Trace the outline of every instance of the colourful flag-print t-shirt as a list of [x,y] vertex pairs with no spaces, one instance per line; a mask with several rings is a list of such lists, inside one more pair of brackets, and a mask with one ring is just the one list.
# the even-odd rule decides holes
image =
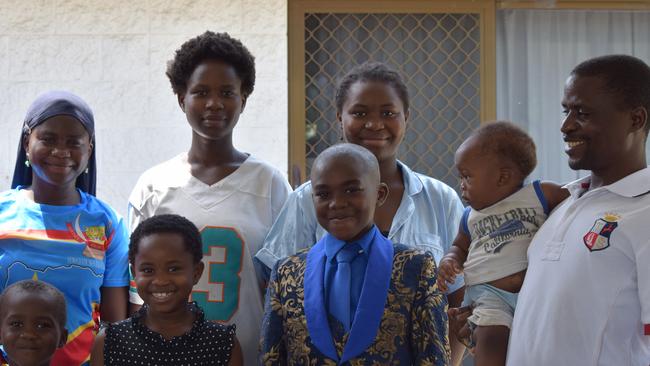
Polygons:
[[69,333],[67,344],[56,352],[52,360],[52,365],[82,365],[88,363],[91,348],[98,326],[101,287],[128,287],[128,234],[123,221],[110,207],[93,196],[80,192],[81,202],[73,206],[57,206],[38,204],[26,198],[19,188],[0,193],[0,291],[20,280],[33,279],[50,283],[63,292],[67,305],[67,320],[66,327]]

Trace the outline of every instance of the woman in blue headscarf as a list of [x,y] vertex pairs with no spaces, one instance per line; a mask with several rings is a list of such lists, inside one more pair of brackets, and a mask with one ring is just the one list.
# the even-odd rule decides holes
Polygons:
[[128,260],[128,234],[123,220],[108,205],[94,197],[96,180],[94,118],[90,107],[79,96],[63,91],[50,91],[38,97],[29,108],[23,126],[11,190],[0,193],[0,291],[11,284],[24,279],[37,279],[52,284],[64,293],[67,303],[67,318],[66,327],[69,335],[67,343],[55,353],[52,364],[61,365],[81,365],[87,363],[99,319],[110,322],[125,319],[127,312]]

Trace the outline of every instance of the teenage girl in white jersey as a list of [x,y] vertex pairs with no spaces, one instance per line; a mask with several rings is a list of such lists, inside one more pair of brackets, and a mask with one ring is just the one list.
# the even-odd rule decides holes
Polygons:
[[[279,171],[268,164],[234,148],[232,140],[233,130],[253,90],[255,77],[254,58],[242,43],[225,33],[216,34],[209,31],[184,43],[169,64],[167,72],[173,90],[192,130],[192,141],[189,150],[168,161],[149,169],[139,179],[129,199],[129,218],[131,231],[141,221],[154,215],[172,213],[182,215],[194,223],[202,233],[205,270],[190,297],[204,309],[206,319],[237,325],[237,337],[241,343],[246,366],[253,365],[256,357],[263,312],[263,297],[260,283],[251,258],[261,246],[264,238],[287,198],[290,188],[286,180]],[[142,303],[136,292],[131,291],[131,303]]]

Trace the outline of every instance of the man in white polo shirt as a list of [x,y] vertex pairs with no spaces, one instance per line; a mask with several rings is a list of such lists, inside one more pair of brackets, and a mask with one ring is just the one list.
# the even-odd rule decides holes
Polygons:
[[649,126],[650,98],[650,68],[642,61],[630,56],[605,56],[583,62],[574,69],[566,83],[562,104],[566,116],[561,128],[571,169],[591,170],[590,176],[567,185],[571,195],[551,215],[535,236],[528,250],[529,263],[525,281],[518,298],[506,361],[509,366],[559,365],[648,366],[650,362],[650,170],[647,166],[645,149]]

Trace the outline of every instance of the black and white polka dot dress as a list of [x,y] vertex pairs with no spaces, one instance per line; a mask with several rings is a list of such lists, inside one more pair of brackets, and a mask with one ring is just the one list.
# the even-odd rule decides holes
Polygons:
[[203,311],[194,303],[189,306],[197,316],[190,331],[183,335],[167,340],[160,334],[152,331],[145,326],[143,319],[148,307],[144,306],[130,318],[115,324],[110,325],[106,330],[104,353],[105,365],[161,366],[168,365],[180,366],[207,365],[227,365],[230,359],[235,337],[235,326],[215,323],[205,320]]

